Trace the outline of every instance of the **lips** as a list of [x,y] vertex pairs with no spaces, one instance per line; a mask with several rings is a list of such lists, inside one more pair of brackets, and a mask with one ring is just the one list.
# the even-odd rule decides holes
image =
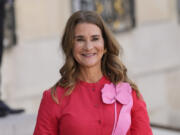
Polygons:
[[84,53],[83,52],[82,56],[87,57],[91,57],[95,55],[97,54],[95,53],[86,53],[88,54]]

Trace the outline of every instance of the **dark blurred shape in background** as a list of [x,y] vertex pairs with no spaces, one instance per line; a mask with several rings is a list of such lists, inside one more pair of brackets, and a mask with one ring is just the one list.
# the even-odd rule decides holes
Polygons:
[[74,12],[78,10],[86,10],[95,11],[102,16],[104,20],[113,32],[117,33],[129,30],[135,27],[136,26],[135,13],[135,1],[133,0],[72,0],[72,12]]

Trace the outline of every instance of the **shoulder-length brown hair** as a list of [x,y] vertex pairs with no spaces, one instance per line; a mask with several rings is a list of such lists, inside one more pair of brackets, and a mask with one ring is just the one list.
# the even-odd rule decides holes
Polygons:
[[75,60],[72,53],[74,41],[74,31],[77,24],[82,23],[89,23],[97,25],[101,30],[104,41],[104,46],[107,52],[104,55],[102,59],[101,66],[102,71],[104,76],[106,76],[112,83],[116,84],[119,82],[128,82],[131,86],[136,92],[138,95],[139,93],[138,89],[136,85],[136,84],[131,81],[128,77],[127,74],[127,70],[125,66],[119,58],[119,54],[123,53],[122,52],[122,49],[117,41],[108,29],[103,20],[98,14],[92,11],[77,11],[68,19],[64,32],[62,39],[61,44],[62,49],[65,55],[65,62],[61,69],[60,70],[61,77],[59,81],[51,88],[51,91],[52,97],[55,101],[57,103],[59,102],[56,94],[56,87],[59,86],[63,87],[66,91],[65,94],[66,96],[71,94],[75,86],[78,76],[78,72],[79,68],[78,64]]

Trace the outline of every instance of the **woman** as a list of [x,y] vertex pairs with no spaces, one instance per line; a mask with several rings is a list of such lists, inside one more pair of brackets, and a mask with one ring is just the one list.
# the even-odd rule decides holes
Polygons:
[[105,25],[101,17],[94,12],[88,11],[78,11],[71,16],[68,21],[63,35],[61,44],[65,55],[65,63],[60,70],[61,78],[51,89],[45,91],[39,109],[34,135],[112,135],[153,135],[149,124],[149,120],[145,104],[139,93],[137,86],[129,79],[126,73],[127,69],[122,63],[119,58],[120,49],[118,43],[114,38]]

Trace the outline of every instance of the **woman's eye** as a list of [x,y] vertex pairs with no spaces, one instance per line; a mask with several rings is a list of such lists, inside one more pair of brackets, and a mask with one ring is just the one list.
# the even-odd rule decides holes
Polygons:
[[76,39],[76,41],[84,41],[84,39]]
[[96,41],[100,39],[98,38],[93,38],[92,41]]

